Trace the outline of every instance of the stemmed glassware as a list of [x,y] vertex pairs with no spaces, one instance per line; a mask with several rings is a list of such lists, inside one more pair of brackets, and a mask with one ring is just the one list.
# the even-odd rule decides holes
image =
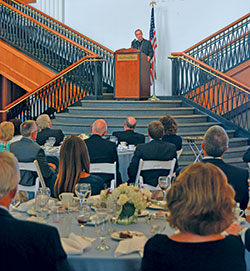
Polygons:
[[80,208],[81,210],[83,205],[83,201],[84,201],[91,196],[91,185],[88,183],[80,183],[76,184],[75,188],[75,192],[77,196],[80,200]]
[[160,176],[158,179],[158,183],[160,188],[162,189],[163,193],[163,201],[166,201],[166,194],[168,189],[170,188],[171,184],[171,180],[169,176]]
[[39,188],[36,194],[35,200],[36,206],[36,211],[38,215],[43,218],[46,217],[47,213],[48,213],[48,209],[46,207],[48,203],[51,193],[50,189],[48,187],[42,188],[43,187]]
[[85,230],[85,226],[90,219],[91,215],[91,211],[88,205],[86,204],[85,203],[82,207],[81,211],[77,216],[77,220],[81,227],[82,233],[82,238],[86,239],[85,238],[84,231]]
[[106,243],[106,238],[108,234],[108,229],[109,225],[107,221],[107,218],[108,214],[106,209],[99,207],[101,208],[96,208],[95,223],[95,227],[96,233],[100,240],[100,245],[99,245],[95,248],[102,251],[109,250],[110,248]]

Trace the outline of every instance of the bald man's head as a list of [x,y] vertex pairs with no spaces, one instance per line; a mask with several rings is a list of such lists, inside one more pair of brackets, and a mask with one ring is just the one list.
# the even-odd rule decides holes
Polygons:
[[135,118],[130,116],[131,117],[128,117],[124,123],[124,129],[127,130],[134,130],[136,126],[136,120]]
[[101,136],[104,136],[107,132],[107,125],[105,121],[106,120],[100,119],[97,120],[92,124],[91,129],[92,134],[97,134]]

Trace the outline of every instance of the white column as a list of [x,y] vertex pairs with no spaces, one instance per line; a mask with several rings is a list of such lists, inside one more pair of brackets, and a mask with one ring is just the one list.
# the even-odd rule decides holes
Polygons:
[[37,0],[37,2],[31,5],[43,12],[59,21],[63,22],[64,24],[65,16],[65,0]]

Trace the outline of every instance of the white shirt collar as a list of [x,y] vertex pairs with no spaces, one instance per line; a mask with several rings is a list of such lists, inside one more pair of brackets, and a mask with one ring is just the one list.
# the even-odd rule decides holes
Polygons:
[[223,160],[221,159],[223,158],[219,157],[205,156],[203,159],[203,160],[208,159],[220,159]]

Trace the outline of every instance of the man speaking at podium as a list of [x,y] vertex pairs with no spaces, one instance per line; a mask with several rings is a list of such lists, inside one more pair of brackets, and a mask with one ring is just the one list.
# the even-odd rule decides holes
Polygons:
[[131,48],[137,49],[139,50],[147,56],[147,60],[150,61],[153,56],[153,49],[150,41],[143,38],[143,34],[141,30],[139,29],[138,28],[135,32],[135,35],[137,39],[134,39],[131,44]]

